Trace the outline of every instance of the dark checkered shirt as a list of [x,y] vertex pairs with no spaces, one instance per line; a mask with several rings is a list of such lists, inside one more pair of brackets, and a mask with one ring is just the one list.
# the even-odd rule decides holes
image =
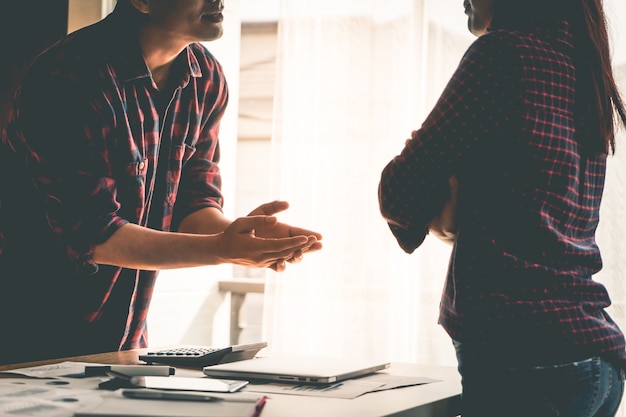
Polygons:
[[103,242],[124,224],[130,223],[173,231],[185,216],[204,207],[221,208],[218,135],[219,124],[228,100],[227,86],[221,66],[202,45],[192,44],[179,55],[171,69],[173,92],[159,92],[152,80],[133,30],[117,20],[114,13],[101,22],[68,36],[41,55],[28,72],[18,95],[11,122],[4,135],[0,153],[2,176],[0,200],[0,330],[3,342],[0,348],[0,363],[108,351],[146,346],[146,317],[156,276],[155,271],[139,271],[95,264],[91,257],[93,246]]
[[591,278],[603,265],[595,237],[605,176],[606,154],[584,153],[575,138],[574,111],[576,73],[572,58],[572,39],[567,22],[515,30],[492,29],[471,45],[434,108],[409,144],[383,171],[379,188],[380,209],[402,248],[410,253],[420,246],[428,233],[427,225],[440,211],[449,194],[448,178],[455,174],[459,183],[457,215],[458,233],[451,257],[445,287],[440,306],[440,323],[453,339],[485,350],[490,355],[542,359],[572,358],[600,355],[625,367],[624,335],[604,310],[611,303],[605,287]]

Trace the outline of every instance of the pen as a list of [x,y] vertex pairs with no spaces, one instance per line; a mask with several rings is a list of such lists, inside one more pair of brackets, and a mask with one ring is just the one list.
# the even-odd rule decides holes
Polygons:
[[103,376],[107,374],[107,372],[114,372],[126,375],[127,376],[169,376],[175,374],[175,368],[170,366],[148,365],[106,365],[102,366],[85,366],[85,376]]
[[255,409],[254,413],[253,413],[252,417],[259,417],[261,413],[268,397],[264,396],[257,402]]
[[219,401],[246,402],[255,402],[259,401],[259,397],[247,397],[235,395],[229,395],[228,397],[211,395],[201,392],[180,391],[168,390],[167,391],[150,389],[122,389],[122,395],[128,398],[139,399],[156,399],[167,400],[190,401],[206,401],[204,402]]

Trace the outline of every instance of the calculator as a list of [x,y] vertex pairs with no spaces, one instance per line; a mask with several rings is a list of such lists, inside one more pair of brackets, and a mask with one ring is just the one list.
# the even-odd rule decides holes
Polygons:
[[267,342],[257,342],[255,343],[234,345],[223,347],[199,346],[182,346],[152,351],[139,355],[139,359],[149,364],[158,363],[174,366],[197,368],[241,360],[252,359],[258,351],[267,346]]

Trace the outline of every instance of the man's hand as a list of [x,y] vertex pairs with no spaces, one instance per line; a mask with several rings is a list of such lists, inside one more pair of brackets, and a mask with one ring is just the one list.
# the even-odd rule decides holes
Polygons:
[[[255,236],[269,239],[273,238],[276,239],[290,237],[303,236],[307,237],[307,243],[301,248],[293,252],[291,255],[277,261],[271,268],[277,271],[285,270],[286,262],[295,263],[300,262],[303,258],[305,252],[313,252],[321,249],[322,245],[321,241],[322,235],[316,232],[278,222],[275,223],[259,229],[255,230]],[[289,208],[289,204],[284,201],[275,201],[263,204],[252,211],[248,216],[271,216]]]
[[250,267],[266,267],[282,272],[286,267],[286,262],[296,263],[302,260],[304,253],[321,249],[321,234],[308,230],[291,226],[277,221],[273,214],[286,210],[289,206],[288,202],[280,201],[274,201],[260,206],[253,210],[248,216],[239,218],[233,221],[225,217],[221,211],[211,206],[197,211],[186,217],[181,223],[178,231],[182,233],[204,235],[209,235],[218,240],[219,252],[216,256],[220,259],[219,263],[232,263]]
[[218,253],[223,262],[250,267],[269,268],[279,271],[285,270],[285,260],[293,257],[295,253],[302,252],[311,245],[308,237],[304,235],[279,237],[262,237],[267,230],[271,230],[277,223],[276,217],[262,215],[242,217],[235,220],[219,235]]

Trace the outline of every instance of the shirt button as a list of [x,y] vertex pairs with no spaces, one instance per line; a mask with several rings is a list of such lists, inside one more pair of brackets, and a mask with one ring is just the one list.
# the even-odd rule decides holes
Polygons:
[[144,171],[143,170],[145,167],[145,161],[144,163],[143,161],[139,163],[138,167],[140,171]]

